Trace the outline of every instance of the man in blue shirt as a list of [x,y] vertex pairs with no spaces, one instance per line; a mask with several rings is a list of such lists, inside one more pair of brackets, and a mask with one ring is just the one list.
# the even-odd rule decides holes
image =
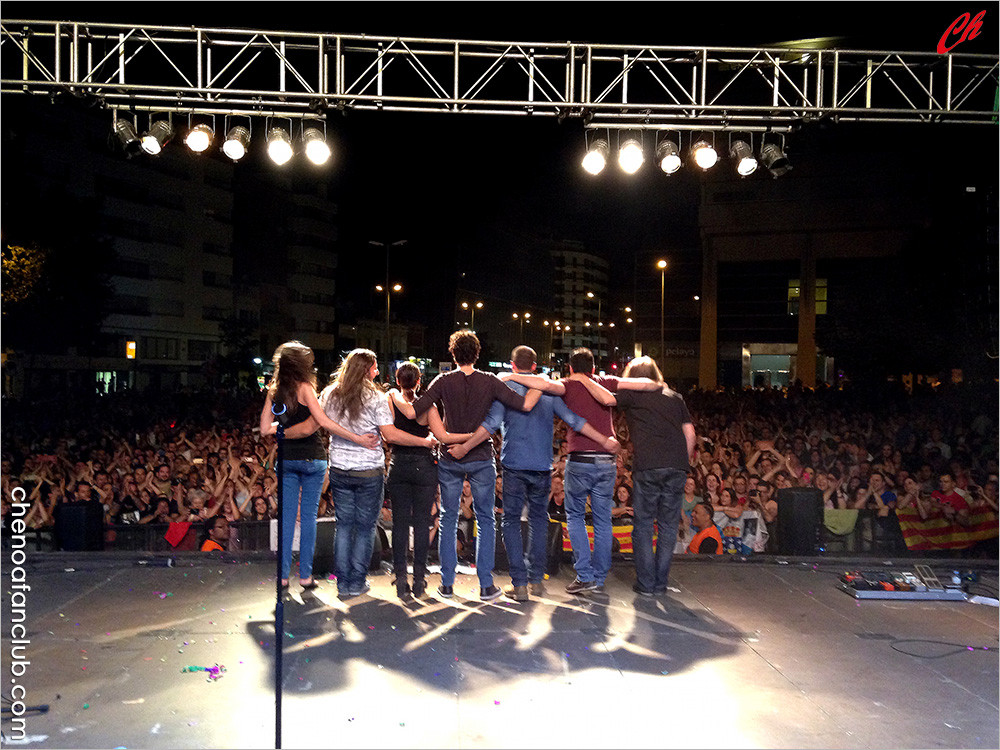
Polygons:
[[[533,374],[536,366],[536,353],[529,346],[518,346],[513,350],[511,364],[513,371],[544,394],[530,413],[507,408],[499,401],[494,401],[486,419],[469,440],[450,449],[452,456],[459,460],[471,449],[502,427],[501,463],[503,472],[503,541],[508,553],[512,586],[503,593],[515,601],[528,601],[528,583],[534,596],[543,595],[546,564],[546,544],[548,521],[547,505],[550,492],[553,449],[554,416],[558,416],[572,428],[602,445],[611,454],[620,448],[615,438],[604,436],[566,406],[560,397],[565,391],[564,384]],[[526,502],[528,506],[529,525],[527,562],[525,558],[521,529],[521,513]],[[507,380],[507,386],[522,396],[528,391],[527,386]]]

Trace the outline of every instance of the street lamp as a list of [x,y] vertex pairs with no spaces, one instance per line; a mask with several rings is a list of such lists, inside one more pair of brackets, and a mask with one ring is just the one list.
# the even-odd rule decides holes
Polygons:
[[[601,358],[602,345],[600,331],[596,331],[597,350],[596,357],[598,366],[600,366]],[[602,300],[597,296],[597,314],[598,328],[602,326],[601,319],[601,306]],[[589,291],[585,295],[592,300],[596,297],[595,292]]]
[[475,326],[474,322],[476,309],[482,309],[484,304],[482,301],[478,301],[472,304],[464,301],[461,304],[462,310],[471,311],[471,316],[470,329],[475,331]]
[[[390,248],[395,247],[400,247],[407,244],[408,240],[403,239],[389,243],[380,241],[369,240],[368,244],[377,247],[383,247],[386,253],[385,274],[385,287],[376,286],[376,290],[381,292],[384,288],[386,296],[386,314],[383,344],[385,349],[384,358],[384,362],[383,377],[388,378],[389,374],[389,319],[390,309],[389,258]],[[396,284],[390,290],[398,292],[402,290],[402,285]]]
[[657,261],[656,266],[661,271],[661,304],[660,339],[660,363],[661,367],[665,367],[664,347],[664,313],[665,271],[668,265],[666,260],[661,259]]
[[380,284],[375,285],[375,290],[380,293],[384,293],[386,302],[386,311],[384,329],[384,337],[383,341],[385,369],[384,370],[384,377],[388,377],[389,364],[390,358],[389,329],[391,298],[391,293],[400,293],[403,288],[401,284],[395,283],[391,287],[387,287]]
[[633,325],[632,309],[629,305],[623,308],[625,315],[625,323],[630,325],[631,329],[631,336],[632,352],[629,357],[634,356],[635,346],[635,326]]
[[520,327],[519,334],[521,343],[523,343],[523,328],[525,321],[530,323],[531,313],[529,312],[525,312],[519,316],[516,312],[512,314],[512,319],[519,321]]

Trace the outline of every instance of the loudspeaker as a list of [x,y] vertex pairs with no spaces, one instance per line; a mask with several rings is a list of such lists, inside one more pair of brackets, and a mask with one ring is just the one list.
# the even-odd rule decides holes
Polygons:
[[103,516],[103,507],[101,502],[59,503],[55,509],[55,531],[58,549],[65,551],[98,551],[104,549]]
[[823,493],[819,489],[808,487],[778,489],[776,500],[778,504],[777,529],[777,548],[779,554],[802,556],[817,555],[820,529],[823,521]]
[[317,520],[316,539],[313,562],[313,577],[325,578],[334,573],[334,539],[336,523],[331,517]]

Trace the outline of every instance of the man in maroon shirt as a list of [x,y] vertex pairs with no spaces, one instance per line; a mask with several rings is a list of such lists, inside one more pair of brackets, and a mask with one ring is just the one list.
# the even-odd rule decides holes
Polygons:
[[[615,455],[607,452],[604,446],[572,430],[567,430],[568,454],[564,475],[565,505],[567,516],[567,527],[573,552],[577,578],[565,588],[568,593],[601,592],[611,567],[612,555],[612,519],[613,495],[617,472]],[[611,376],[594,376],[594,354],[586,347],[573,350],[569,363],[571,376],[563,381],[565,388],[564,400],[567,406],[601,434],[614,438],[611,404],[616,400],[612,394],[619,389],[658,389],[660,385],[645,379],[624,379]],[[594,539],[592,554],[586,527],[586,508],[589,495]]]

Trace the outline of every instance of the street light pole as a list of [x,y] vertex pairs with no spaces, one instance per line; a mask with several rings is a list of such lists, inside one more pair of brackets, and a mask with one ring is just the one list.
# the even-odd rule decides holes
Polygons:
[[594,292],[588,291],[585,295],[590,299],[597,298],[597,311],[596,328],[595,332],[597,345],[596,359],[598,367],[599,368],[601,364],[601,358],[602,346],[601,333],[600,329],[602,328],[601,315],[601,306],[602,302],[601,298],[596,296]]
[[482,309],[484,304],[482,301],[478,301],[473,304],[463,301],[461,304],[462,309],[471,311],[471,317],[470,330],[475,331],[475,324],[474,322],[476,309]]
[[664,335],[664,310],[665,288],[665,270],[667,266],[667,261],[661,259],[656,264],[661,272],[661,306],[660,335],[660,364],[661,368],[665,368]]
[[[385,269],[385,284],[384,288],[386,296],[386,316],[384,330],[383,346],[384,350],[384,360],[383,378],[389,378],[389,371],[390,351],[389,338],[390,304],[389,268],[390,254],[390,247],[399,247],[407,244],[408,240],[403,239],[391,243],[379,241],[369,240],[368,244],[378,247],[384,247],[386,256]],[[398,284],[391,289],[399,291],[403,288]]]

